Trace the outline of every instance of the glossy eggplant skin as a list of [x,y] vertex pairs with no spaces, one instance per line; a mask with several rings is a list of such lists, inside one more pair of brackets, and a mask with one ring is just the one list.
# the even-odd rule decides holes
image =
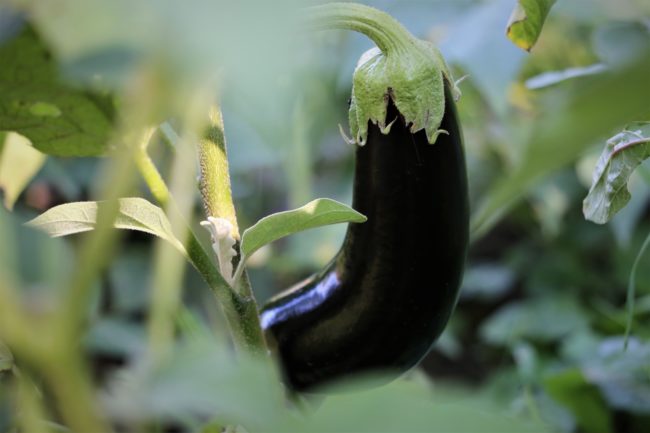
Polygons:
[[[293,390],[304,391],[353,374],[379,372],[401,374],[417,364],[426,354],[447,323],[456,303],[468,245],[469,215],[467,180],[462,136],[453,99],[446,91],[446,109],[441,128],[448,131],[449,135],[440,134],[434,145],[428,143],[423,130],[411,135],[401,117],[394,123],[388,135],[381,134],[377,126],[370,125],[367,145],[357,148],[353,198],[353,207],[368,217],[367,223],[350,224],[340,251],[324,270],[273,298],[261,311],[262,326],[281,363],[286,382]],[[391,102],[387,119],[393,119],[399,114]]]

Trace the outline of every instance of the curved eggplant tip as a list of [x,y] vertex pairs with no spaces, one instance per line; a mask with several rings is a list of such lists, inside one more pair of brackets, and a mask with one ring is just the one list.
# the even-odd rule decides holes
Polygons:
[[442,129],[438,129],[438,130],[434,132],[431,136],[432,137],[428,137],[428,141],[430,145],[434,145],[437,141],[438,136],[441,134],[447,135],[451,135],[450,134],[447,130]]
[[339,128],[339,131],[341,136],[344,141],[345,142],[350,145],[354,145],[357,144],[357,141],[349,137],[345,132],[341,124],[338,124]]
[[398,116],[388,124],[384,126],[380,126],[380,132],[385,135],[388,135],[390,132],[391,128],[395,122],[398,118]]

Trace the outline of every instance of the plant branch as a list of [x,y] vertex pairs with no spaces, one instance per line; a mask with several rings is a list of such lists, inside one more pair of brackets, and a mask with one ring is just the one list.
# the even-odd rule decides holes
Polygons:
[[[232,237],[238,241],[240,237],[231,191],[227,153],[222,113],[217,105],[210,108],[208,129],[198,144],[198,153],[200,165],[200,190],[207,215],[227,219],[232,225]],[[242,277],[235,281],[235,289],[239,301],[241,328],[246,338],[246,345],[249,350],[257,354],[267,354],[266,344],[260,323],[257,306],[246,272],[244,270]],[[239,251],[239,245],[235,244],[235,249]]]
[[307,8],[307,23],[316,30],[335,29],[356,31],[365,35],[372,40],[383,53],[398,52],[415,43],[413,36],[396,20],[387,13],[371,7],[359,4],[335,2]]
[[[225,316],[232,337],[235,344],[239,349],[259,353],[266,349],[260,332],[253,326],[249,325],[250,322],[258,322],[257,307],[253,300],[240,295],[233,290],[226,282],[215,266],[214,262],[199,241],[197,235],[189,228],[186,249],[192,264],[202,276],[215,295]],[[168,206],[170,212],[178,212],[173,199],[162,177],[144,149],[137,157],[137,164],[141,174],[158,203],[163,206]],[[160,129],[167,141],[175,141],[177,137],[169,127]],[[254,320],[250,317],[254,312]],[[177,147],[175,142],[173,147]]]
[[209,123],[207,129],[198,146],[198,154],[200,166],[200,174],[199,186],[206,214],[210,216],[225,218],[232,224],[232,236],[236,241],[240,238],[234,205],[232,197],[226,146],[222,113],[218,108],[213,106],[209,112]]
[[162,177],[147,152],[145,148],[140,148],[135,155],[135,162],[138,170],[156,201],[164,208],[168,205],[170,198],[170,193]]

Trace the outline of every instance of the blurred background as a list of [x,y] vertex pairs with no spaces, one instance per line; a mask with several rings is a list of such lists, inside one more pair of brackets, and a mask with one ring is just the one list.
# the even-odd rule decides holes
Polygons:
[[[398,1],[363,1],[391,14],[417,36],[437,43],[457,78],[464,77],[458,107],[464,133],[471,194],[473,237],[458,306],[446,331],[419,367],[437,387],[470,390],[507,411],[543,424],[553,432],[642,432],[650,427],[650,259],[642,257],[636,273],[636,302],[628,350],[622,351],[627,316],[626,295],[632,266],[650,229],[650,167],[640,166],[630,180],[631,202],[605,226],[586,221],[581,206],[591,184],[594,167],[607,139],[627,127],[650,133],[643,119],[607,119],[603,111],[616,112],[636,90],[650,88],[650,70],[641,81],[607,81],[600,77],[604,70],[615,73],[640,60],[650,47],[650,4],[645,0],[562,0],[553,7],[539,40],[529,54],[514,45],[504,34],[515,1]],[[270,213],[298,207],[315,198],[328,197],[350,204],[354,149],[340,138],[338,124],[347,130],[347,109],[353,69],[359,56],[373,45],[366,37],[348,32],[324,32],[302,37],[267,33],[275,28],[262,20],[265,5],[249,20],[235,21],[244,48],[233,50],[237,38],[224,37],[218,24],[205,19],[196,25],[192,12],[174,18],[171,0],[164,3],[160,27],[170,34],[160,43],[154,30],[144,38],[149,54],[175,39],[180,57],[162,57],[178,81],[167,93],[175,110],[174,95],[204,76],[194,74],[193,66],[218,69],[233,192],[240,227],[244,229]],[[85,235],[53,240],[20,225],[58,203],[98,199],[107,160],[50,156],[17,197],[12,214],[2,210],[2,259],[18,281],[25,309],[35,315],[56,307],[57,288],[75,271],[79,244]],[[84,350],[99,388],[116,370],[141,354],[147,343],[146,324],[151,298],[154,270],[154,238],[139,232],[124,233],[106,269],[95,277]],[[346,225],[335,225],[294,235],[263,248],[251,258],[249,272],[258,303],[323,267],[338,250]],[[97,65],[104,67],[103,88],[123,88],[145,48],[124,42],[133,52],[114,51],[107,69],[105,53],[97,58],[79,55],[94,49],[92,36],[74,45],[66,42],[74,32],[96,34],[80,26],[66,32],[42,17],[46,12],[29,6],[25,15],[58,59],[63,76],[70,83],[87,85]],[[199,274],[188,266],[182,281],[183,320],[197,323],[217,334],[224,328],[221,312]],[[201,46],[196,52],[186,49],[195,39],[211,45],[213,37],[222,39],[226,61],[205,62]],[[174,150],[160,142],[149,149],[164,178],[170,176]],[[13,426],[10,393],[0,390],[0,432]],[[137,179],[132,195],[152,199],[145,184]],[[191,191],[196,222],[203,218],[198,194]],[[0,41],[8,41],[15,32],[0,22]],[[0,381],[9,383],[3,363],[0,345]],[[191,26],[201,28],[195,36],[182,33]],[[280,2],[290,11],[303,2]],[[277,56],[268,55],[269,46],[277,46]],[[64,20],[64,9],[52,20]],[[109,28],[102,37],[115,37]]]

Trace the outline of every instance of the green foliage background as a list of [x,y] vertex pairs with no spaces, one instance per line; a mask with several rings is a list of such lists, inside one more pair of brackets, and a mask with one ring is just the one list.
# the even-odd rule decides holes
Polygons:
[[[352,72],[358,56],[372,44],[360,35],[338,32],[307,34],[296,24],[303,2],[147,1],[103,0],[17,1],[0,1],[0,130],[27,136],[35,148],[52,156],[28,166],[30,172],[41,168],[0,217],[0,431],[59,431],[92,406],[115,426],[138,431],[219,431],[226,424],[244,431],[528,431],[643,432],[650,423],[650,258],[639,258],[631,337],[624,351],[624,335],[628,316],[626,293],[632,265],[650,229],[648,208],[650,174],[642,163],[628,181],[632,200],[605,226],[586,221],[581,210],[596,162],[608,138],[650,117],[650,7],[645,0],[560,1],[554,5],[534,48],[528,54],[506,39],[506,29],[515,1],[364,1],[390,13],[416,35],[437,42],[457,77],[466,76],[458,106],[464,130],[470,179],[473,238],[459,305],[447,330],[418,369],[388,386],[366,390],[375,377],[340,385],[364,390],[288,402],[273,369],[257,360],[232,356],[222,314],[206,284],[178,252],[164,253],[161,241],[132,231],[115,238],[107,248],[88,255],[89,234],[52,240],[22,224],[57,204],[109,197],[119,178],[130,197],[153,198],[134,172],[120,171],[119,156],[99,158],[119,148],[121,133],[151,122],[189,123],[194,96],[206,89],[220,89],[234,195],[240,227],[247,228],[269,213],[295,208],[321,196],[351,203],[352,150],[339,136],[337,124],[345,125]],[[345,227],[337,225],[301,233],[262,248],[248,260],[250,277],[259,302],[322,267],[339,248]],[[50,347],[69,347],[49,325],[75,301],[81,311],[82,367]],[[177,169],[177,148],[156,134],[149,149],[165,179],[195,179],[195,166]],[[173,347],[154,357],[152,308],[161,299],[171,299],[167,320],[174,334]],[[24,165],[8,163],[7,133],[1,133],[0,186],[5,191],[22,189]],[[173,190],[186,199],[192,226],[203,219],[195,184]],[[73,300],[70,284],[90,263],[98,270],[88,276],[89,297]]]

